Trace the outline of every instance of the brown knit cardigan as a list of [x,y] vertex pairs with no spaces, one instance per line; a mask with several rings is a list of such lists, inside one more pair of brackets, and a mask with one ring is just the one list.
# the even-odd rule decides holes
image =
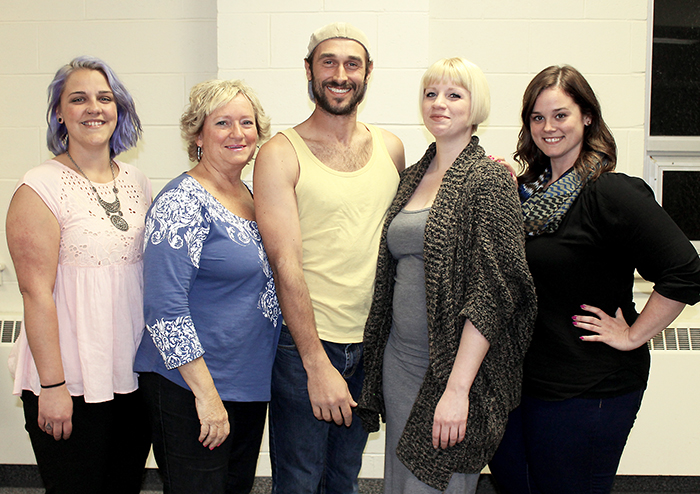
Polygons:
[[[521,208],[515,186],[504,167],[485,157],[475,135],[445,175],[428,217],[424,239],[425,279],[429,343],[429,366],[398,446],[398,458],[423,482],[440,490],[445,490],[453,472],[478,473],[487,464],[502,439],[509,412],[519,404],[521,387],[523,358],[529,344],[536,314],[536,300],[534,286],[525,259]],[[388,251],[386,237],[388,225],[408,201],[420,182],[435,154],[434,142],[420,161],[403,172],[397,194],[388,212],[381,239],[373,299],[364,334],[364,365],[366,376],[357,412],[369,432],[379,430],[379,416],[385,414],[382,387],[383,355],[392,323],[392,303],[396,262]],[[432,445],[432,427],[435,408],[444,391],[455,360],[466,318],[470,320],[491,344],[471,388],[469,413],[465,440],[451,448],[435,450]]]

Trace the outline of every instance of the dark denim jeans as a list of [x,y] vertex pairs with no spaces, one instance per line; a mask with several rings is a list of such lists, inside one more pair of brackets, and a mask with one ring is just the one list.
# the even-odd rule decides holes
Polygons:
[[223,402],[228,414],[230,425],[230,434],[220,446],[211,450],[203,446],[198,440],[200,432],[200,422],[196,411],[194,393],[155,373],[141,373],[139,380],[151,416],[154,455],[164,482],[164,494],[228,494],[249,493],[252,489],[264,427],[267,406],[267,402]]
[[[270,405],[270,448],[273,482],[273,494],[347,494],[359,492],[357,480],[362,461],[362,455],[367,438],[359,417],[354,414],[351,426],[347,427],[315,419],[307,391],[307,376],[300,357],[288,329],[283,326],[279,342],[272,378],[272,399]],[[346,380],[353,399],[358,399],[364,377],[362,362],[362,344],[339,344],[322,342],[331,362]]]
[[73,397],[72,433],[69,439],[57,441],[38,427],[38,398],[30,391],[24,391],[22,395],[26,424],[41,476],[48,494],[136,494],[140,492],[147,458],[150,448],[150,435],[148,418],[141,392],[138,390],[132,393],[115,395],[113,400],[99,403],[86,403],[82,396]]
[[622,396],[604,399],[586,399],[574,398],[556,402],[539,400],[524,395],[520,406],[511,413],[504,438],[489,466],[492,474],[503,494],[605,494],[610,492],[624,447],[642,401],[643,389]]

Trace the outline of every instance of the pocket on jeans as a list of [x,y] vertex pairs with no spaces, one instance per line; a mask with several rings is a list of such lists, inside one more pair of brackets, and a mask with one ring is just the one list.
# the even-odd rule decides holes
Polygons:
[[292,337],[286,325],[282,325],[282,326],[278,343],[278,350],[282,350],[297,351],[297,350]]

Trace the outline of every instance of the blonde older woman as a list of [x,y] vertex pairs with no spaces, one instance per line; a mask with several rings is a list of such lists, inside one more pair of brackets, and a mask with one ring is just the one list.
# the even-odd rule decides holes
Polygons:
[[509,412],[518,404],[523,356],[530,340],[535,313],[535,290],[524,258],[522,218],[515,187],[506,169],[488,158],[473,133],[489,114],[489,89],[484,75],[475,65],[461,58],[436,61],[424,74],[421,84],[421,107],[424,124],[435,139],[421,160],[402,173],[400,185],[384,226],[373,301],[364,336],[366,376],[358,411],[369,431],[378,430],[380,414],[387,422],[385,473],[385,493],[475,492],[479,473],[499,444]]
[[252,192],[241,180],[241,171],[252,159],[258,143],[269,137],[269,122],[252,90],[238,81],[214,81],[200,83],[191,90],[189,106],[181,118],[181,128],[194,168],[171,181],[159,194],[147,215],[144,266],[144,310],[149,335],[144,335],[135,363],[152,417],[154,452],[165,483],[164,493],[233,493],[251,491],[270,393],[271,372],[281,321],[272,275],[256,223]]

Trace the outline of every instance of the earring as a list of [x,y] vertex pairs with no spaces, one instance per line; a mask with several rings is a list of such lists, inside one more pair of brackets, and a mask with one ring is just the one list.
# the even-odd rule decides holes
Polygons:
[[201,161],[202,155],[202,148],[199,146],[197,146],[197,150],[196,153],[197,157],[197,161]]
[[59,124],[63,124],[63,119],[62,117],[58,117],[57,120],[57,121]]

